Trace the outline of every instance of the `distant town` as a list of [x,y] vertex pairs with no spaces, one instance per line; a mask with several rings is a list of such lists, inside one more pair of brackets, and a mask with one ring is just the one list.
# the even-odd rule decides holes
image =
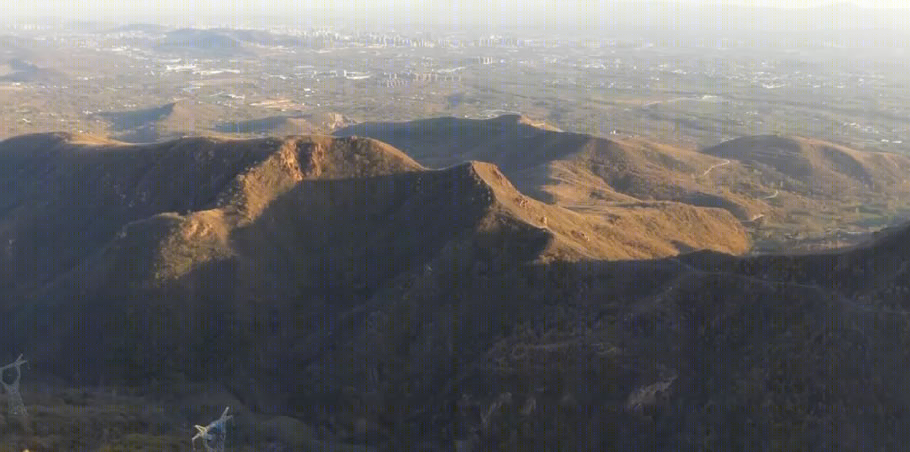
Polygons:
[[[506,35],[471,36],[465,33],[343,32],[327,28],[301,30],[285,27],[266,30],[223,28],[175,29],[158,25],[134,24],[100,29],[13,27],[0,42],[0,96],[4,100],[0,113],[5,119],[0,135],[7,136],[39,130],[77,130],[108,135],[112,130],[98,114],[150,108],[178,100],[191,100],[219,108],[226,122],[320,110],[342,113],[357,121],[402,120],[436,116],[486,118],[509,112],[520,113],[564,129],[603,135],[613,134],[642,136],[701,147],[739,136],[763,133],[820,136],[860,148],[907,152],[906,73],[895,58],[903,49],[878,47],[860,54],[833,39],[804,42],[784,37],[768,42],[723,38],[650,39],[646,37],[575,38],[555,36],[547,38]],[[30,71],[18,71],[9,64],[18,60],[32,67]]]

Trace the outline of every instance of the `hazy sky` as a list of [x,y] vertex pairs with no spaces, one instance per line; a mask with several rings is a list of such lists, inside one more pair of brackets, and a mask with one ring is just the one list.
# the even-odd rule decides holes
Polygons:
[[[317,10],[349,10],[362,9],[393,11],[445,10],[482,11],[490,9],[515,8],[526,12],[569,11],[593,11],[616,4],[617,0],[5,0],[5,6],[0,11],[12,15],[68,15],[85,17],[99,14],[103,15],[205,12],[214,13],[260,13]],[[832,3],[832,1],[814,0],[664,0],[681,5],[719,4],[789,8],[798,7],[814,7]],[[858,5],[875,8],[908,8],[907,0],[862,0],[851,2]],[[645,0],[639,0],[634,2],[626,1],[621,3],[634,3],[641,6],[652,2]]]
[[[419,29],[425,31],[466,31],[492,33],[521,29],[547,34],[557,33],[592,34],[605,30],[636,29],[659,32],[758,30],[764,32],[787,30],[907,29],[910,22],[910,0],[854,0],[851,4],[868,8],[865,12],[825,8],[810,12],[808,17],[796,10],[848,2],[825,0],[0,0],[0,21],[15,23],[17,17],[39,17],[62,21],[141,22],[185,26],[234,26],[242,28],[267,28],[280,25],[303,27],[331,25],[351,30]],[[746,6],[780,8],[752,12],[733,6]],[[901,8],[901,11],[881,11],[880,8]]]

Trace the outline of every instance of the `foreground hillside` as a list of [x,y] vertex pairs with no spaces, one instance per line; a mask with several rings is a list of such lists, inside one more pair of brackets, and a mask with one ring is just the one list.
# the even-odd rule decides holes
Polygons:
[[518,188],[531,196],[575,210],[598,214],[616,203],[670,201],[696,206],[724,208],[749,227],[760,251],[815,247],[856,241],[862,232],[890,224],[910,210],[910,183],[906,177],[910,169],[910,158],[901,155],[858,151],[830,143],[803,138],[764,136],[739,138],[702,151],[674,147],[637,138],[606,138],[554,130],[513,114],[488,120],[440,118],[399,123],[367,123],[354,125],[334,132],[340,136],[366,136],[382,140],[403,150],[428,167],[442,167],[470,158],[496,163]]
[[[30,419],[2,418],[0,438],[12,450],[188,450],[193,425],[214,417],[228,404],[237,417],[230,436],[234,450],[893,450],[908,439],[910,393],[904,377],[908,332],[908,227],[886,232],[862,247],[819,255],[739,257],[710,250],[679,256],[670,239],[638,236],[635,227],[672,228],[634,215],[635,205],[627,203],[612,222],[523,197],[496,166],[475,161],[429,171],[397,149],[376,140],[319,136],[233,141],[198,138],[136,146],[85,136],[45,133],[0,142],[0,242],[9,244],[1,262],[0,360],[24,353],[31,363],[21,384]],[[691,229],[693,242],[723,231]],[[698,212],[728,212],[685,206]]]
[[[235,254],[232,233],[253,224],[294,195],[309,203],[324,203],[328,212],[344,211],[351,219],[328,217],[318,226],[333,232],[362,215],[379,223],[404,200],[419,196],[429,197],[412,218],[466,215],[458,210],[461,197],[445,190],[468,190],[460,178],[469,176],[488,203],[524,224],[561,238],[553,249],[571,249],[573,256],[610,259],[655,257],[676,254],[682,249],[711,249],[740,254],[749,244],[737,222],[719,208],[695,211],[684,206],[667,205],[668,214],[654,218],[646,205],[617,208],[608,222],[530,200],[515,190],[497,169],[478,163],[465,164],[442,171],[428,171],[398,150],[374,140],[313,137],[229,141],[198,137],[138,146],[82,135],[40,134],[19,137],[0,142],[0,175],[6,186],[0,197],[0,239],[7,244],[0,275],[0,287],[18,291],[36,290],[75,269],[87,259],[130,238],[129,231],[145,231],[163,241],[183,230],[194,246],[200,243],[195,237],[219,237],[210,252]],[[291,228],[299,218],[281,218],[282,227]],[[374,187],[397,186],[400,193]]]

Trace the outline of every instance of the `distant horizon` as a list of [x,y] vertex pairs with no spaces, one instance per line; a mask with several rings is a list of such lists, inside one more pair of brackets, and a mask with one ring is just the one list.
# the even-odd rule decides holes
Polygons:
[[247,0],[234,0],[228,3],[214,0],[199,0],[192,2],[176,0],[140,0],[119,2],[110,0],[93,0],[78,2],[66,0],[26,0],[9,4],[4,10],[6,17],[58,17],[76,20],[138,16],[152,16],[147,19],[153,23],[155,15],[166,16],[192,13],[206,16],[217,15],[241,15],[264,16],[292,13],[323,12],[353,12],[382,11],[390,14],[444,12],[484,14],[509,11],[521,14],[580,14],[595,13],[620,9],[646,9],[666,7],[683,9],[704,7],[790,10],[815,9],[842,5],[860,9],[881,10],[909,10],[910,6],[905,0],[830,1],[806,0],[676,0],[640,1],[630,0],[591,2],[580,0],[486,0],[457,0],[446,2],[419,2],[412,0],[337,0],[330,2],[311,0],[294,0],[272,1],[266,8],[261,1]]
[[267,7],[251,0],[224,2],[205,0],[193,2],[140,0],[127,3],[99,0],[76,3],[57,0],[35,0],[8,6],[2,24],[40,23],[56,26],[78,23],[118,25],[144,23],[184,27],[204,27],[219,26],[239,28],[304,27],[334,27],[374,31],[390,28],[446,32],[454,30],[477,31],[488,33],[505,32],[512,29],[534,29],[544,34],[569,32],[588,35],[606,30],[641,30],[647,32],[706,32],[711,33],[869,30],[910,31],[910,5],[894,0],[879,0],[860,2],[800,0],[756,0],[752,1],[714,0],[686,0],[587,2],[580,0],[557,2],[550,0],[468,0],[424,3],[413,0],[381,0],[365,1],[343,0],[328,2],[311,0],[272,2]]

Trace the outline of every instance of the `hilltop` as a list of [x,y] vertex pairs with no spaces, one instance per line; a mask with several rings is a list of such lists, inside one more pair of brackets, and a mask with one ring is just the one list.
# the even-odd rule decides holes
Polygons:
[[166,32],[164,37],[157,42],[154,47],[158,52],[179,53],[212,57],[210,56],[230,57],[250,54],[240,41],[224,33],[214,30],[185,28]]
[[753,136],[732,140],[704,150],[709,155],[738,161],[748,168],[758,170],[766,180],[764,185],[775,185],[795,194],[822,198],[867,197],[870,193],[887,194],[910,193],[910,180],[906,175],[910,167],[910,157],[889,153],[857,151],[843,146],[814,139],[771,135],[773,136]]
[[434,167],[443,166],[467,159],[475,159],[496,163],[524,191],[540,199],[562,205],[590,207],[614,202],[679,201],[698,192],[700,188],[693,175],[700,174],[723,160],[695,152],[640,140],[614,140],[582,134],[537,127],[531,120],[515,115],[508,115],[488,120],[473,120],[453,118],[442,118],[401,123],[369,123],[359,124],[334,132],[339,136],[359,135],[379,139],[399,147],[427,166]]
[[[733,140],[705,149],[704,153],[731,161],[730,165],[714,174],[715,184],[723,186],[738,196],[755,198],[762,207],[760,213],[771,250],[785,247],[786,238],[810,234],[816,237],[828,237],[842,244],[854,244],[875,229],[896,224],[910,212],[910,180],[906,175],[910,170],[910,157],[898,154],[857,150],[841,145],[810,138],[779,136],[753,136]],[[812,240],[807,240],[806,247],[812,247]]]
[[216,126],[216,131],[224,133],[235,133],[274,136],[300,135],[317,134],[328,134],[337,129],[351,125],[353,121],[342,114],[330,112],[319,112],[292,116],[273,116],[257,119],[222,123]]
[[303,42],[301,39],[293,36],[278,34],[261,30],[249,29],[215,28],[210,30],[230,37],[238,41],[263,46],[285,46],[289,47],[299,45]]
[[101,112],[96,115],[109,122],[111,130],[118,139],[129,142],[140,143],[146,143],[186,136],[198,135],[200,131],[210,130],[220,114],[219,109],[213,106],[189,100],[179,100],[164,105],[128,111],[110,112]]
[[0,76],[0,81],[4,81],[24,83],[48,83],[57,82],[67,79],[66,75],[59,71],[54,69],[41,67],[22,59],[14,58],[5,63],[8,70],[3,71],[4,75]]
[[150,23],[133,23],[115,27],[107,31],[109,33],[124,33],[137,32],[152,35],[159,35],[169,31],[169,27],[163,25]]
[[[899,155],[855,150],[813,139],[763,136],[739,138],[704,150],[680,148],[635,137],[602,137],[554,130],[517,115],[508,115],[488,120],[442,118],[396,123],[363,123],[335,131],[336,136],[367,136],[388,142],[404,150],[427,167],[439,167],[470,159],[495,162],[519,189],[532,197],[589,214],[604,214],[617,203],[643,203],[670,201],[698,207],[723,208],[749,228],[762,251],[789,249],[811,236],[822,237],[891,222],[905,210],[910,210],[910,185],[901,175],[910,170],[910,159]],[[846,240],[857,240],[848,233]]]
[[[705,189],[695,177],[722,164],[723,160],[691,150],[682,149],[638,139],[611,139],[536,127],[531,121],[519,116],[509,115],[487,120],[443,118],[402,123],[370,123],[360,124],[335,132],[340,136],[355,135],[368,136],[388,142],[404,150],[426,165],[433,167],[468,158],[493,162],[501,167],[518,185],[520,189],[545,200],[563,205],[592,207],[614,202],[671,201],[685,201],[697,205],[696,197]],[[741,217],[749,215],[731,208],[734,214]],[[739,210],[746,211],[747,207],[738,206]]]

